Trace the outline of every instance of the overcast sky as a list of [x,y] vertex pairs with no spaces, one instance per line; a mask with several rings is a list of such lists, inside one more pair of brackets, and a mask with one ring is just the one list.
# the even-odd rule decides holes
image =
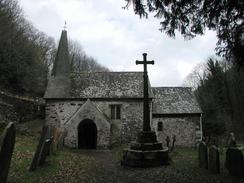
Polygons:
[[67,29],[69,38],[76,40],[81,44],[84,50],[88,55],[93,57],[101,64],[113,71],[142,71],[142,66],[135,65],[135,60],[142,60],[142,53],[148,53],[148,60],[155,60],[155,65],[149,67],[149,71],[150,81],[153,86],[181,86],[184,78],[188,75],[196,64],[206,61],[208,57],[213,56],[217,40],[214,32],[207,31],[204,36],[200,36],[190,41],[186,41],[179,35],[174,39],[168,37],[163,33],[158,30],[160,28],[159,24],[160,20],[152,18],[146,19],[141,19],[133,13],[132,9],[128,10],[121,9],[127,3],[123,0],[19,0],[20,4],[23,9],[28,20],[33,23],[35,27],[42,31],[58,40],[60,37],[65,21],[67,21]]

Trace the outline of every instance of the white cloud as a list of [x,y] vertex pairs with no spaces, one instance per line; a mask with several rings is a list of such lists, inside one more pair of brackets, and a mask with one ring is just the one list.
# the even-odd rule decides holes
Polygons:
[[79,41],[87,53],[97,59],[98,62],[115,71],[134,71],[142,70],[142,67],[135,65],[135,60],[141,60],[143,51],[148,53],[148,59],[155,59],[155,66],[149,66],[149,74],[151,78],[151,84],[157,86],[181,85],[184,78],[197,63],[205,61],[209,56],[213,55],[216,42],[216,37],[214,32],[207,31],[205,36],[198,37],[190,41],[185,41],[181,36],[177,36],[177,39],[171,39],[164,34],[158,31],[160,21],[153,18],[145,19],[141,19],[133,13],[132,8],[125,10],[121,8],[126,5],[126,1],[122,0],[104,0],[102,1],[92,0],[19,0],[28,18],[39,29],[58,40],[65,20],[68,22],[68,34],[70,38]]

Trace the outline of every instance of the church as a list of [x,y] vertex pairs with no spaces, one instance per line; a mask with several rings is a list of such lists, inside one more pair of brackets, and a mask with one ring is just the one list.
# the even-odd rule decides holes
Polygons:
[[[46,102],[46,124],[61,128],[66,132],[65,145],[69,147],[88,149],[106,149],[117,145],[126,144],[136,139],[137,133],[142,130],[143,116],[143,72],[90,72],[70,73],[70,59],[68,50],[67,31],[63,30],[61,36],[51,76],[50,76],[44,98]],[[158,141],[166,145],[165,140],[167,136],[172,140],[174,135],[176,138],[175,146],[195,146],[196,142],[202,138],[201,116],[202,112],[191,89],[187,87],[151,87],[149,77],[149,89],[151,129],[156,132]]]

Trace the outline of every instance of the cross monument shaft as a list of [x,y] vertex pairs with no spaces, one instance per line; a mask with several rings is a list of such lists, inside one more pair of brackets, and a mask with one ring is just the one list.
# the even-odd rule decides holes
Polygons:
[[136,60],[136,65],[141,64],[143,64],[144,68],[144,72],[143,76],[144,80],[144,90],[143,95],[144,93],[143,111],[143,131],[151,131],[150,122],[150,108],[148,86],[148,82],[147,65],[149,64],[154,65],[154,61],[147,61],[147,53],[143,53],[143,61],[140,61]]

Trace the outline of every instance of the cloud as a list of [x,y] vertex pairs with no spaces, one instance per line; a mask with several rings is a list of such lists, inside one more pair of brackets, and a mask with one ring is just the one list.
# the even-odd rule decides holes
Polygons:
[[133,13],[132,8],[125,10],[121,8],[126,5],[126,1],[122,0],[105,0],[101,1],[93,0],[26,0],[19,0],[27,16],[34,24],[37,28],[51,36],[55,37],[56,41],[59,38],[65,19],[68,23],[68,34],[70,38],[80,42],[87,54],[97,59],[99,63],[115,71],[139,71],[143,68],[135,65],[135,60],[141,60],[143,51],[148,53],[148,59],[155,59],[155,65],[148,68],[152,86],[174,86],[181,85],[185,76],[191,72],[192,68],[197,64],[204,61],[210,56],[214,54],[214,50],[217,39],[214,32],[209,31],[203,36],[199,36],[190,41],[186,41],[178,34],[176,39],[171,39],[159,31],[159,24],[160,20],[151,17],[148,19],[141,19]]

